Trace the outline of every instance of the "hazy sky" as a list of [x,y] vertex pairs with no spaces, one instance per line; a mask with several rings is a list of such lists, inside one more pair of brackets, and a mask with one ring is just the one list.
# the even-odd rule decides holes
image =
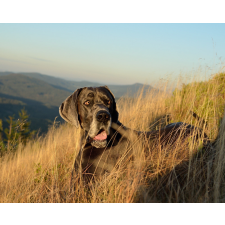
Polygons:
[[175,77],[181,74],[191,74],[200,68],[208,75],[217,71],[224,66],[225,58],[225,24],[154,24],[148,23],[146,24],[0,24],[0,71],[27,72],[37,72],[49,75],[75,80],[89,80],[108,84],[112,83],[117,84],[130,84],[138,82],[151,84],[152,80],[157,80],[168,75]]

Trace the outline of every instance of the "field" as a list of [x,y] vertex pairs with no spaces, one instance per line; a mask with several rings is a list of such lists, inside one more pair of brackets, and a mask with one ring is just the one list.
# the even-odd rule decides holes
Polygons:
[[[9,153],[0,159],[0,202],[113,202],[124,202],[128,203],[139,202],[225,202],[225,184],[224,180],[225,160],[225,126],[224,107],[225,95],[223,91],[225,84],[225,74],[218,74],[204,82],[193,81],[188,85],[181,85],[182,81],[178,82],[178,88],[171,95],[167,81],[158,85],[164,91],[157,95],[151,90],[145,95],[140,91],[136,99],[126,98],[120,98],[117,102],[119,114],[119,119],[124,125],[133,129],[144,131],[156,130],[169,123],[181,121],[201,128],[209,136],[211,144],[204,149],[201,140],[193,142],[191,137],[185,142],[179,141],[174,145],[163,149],[155,143],[144,143],[140,140],[135,140],[133,144],[134,151],[138,156],[135,161],[128,162],[126,166],[122,164],[109,175],[87,188],[77,179],[71,192],[70,179],[74,161],[79,149],[79,130],[67,124],[60,125],[56,124],[48,131],[47,135],[33,139],[24,147],[21,143],[16,153]],[[192,112],[196,113],[201,119],[194,118]],[[144,154],[144,149],[148,151],[148,155]]]

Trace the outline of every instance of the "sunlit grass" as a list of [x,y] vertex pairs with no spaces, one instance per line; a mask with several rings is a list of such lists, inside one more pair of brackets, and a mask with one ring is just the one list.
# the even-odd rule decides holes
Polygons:
[[[80,134],[78,129],[67,124],[58,126],[54,125],[45,137],[40,137],[28,143],[25,147],[21,144],[16,154],[8,154],[0,159],[0,202],[221,202],[225,202],[224,179],[224,168],[225,156],[224,152],[225,128],[225,117],[222,121],[224,103],[218,96],[218,90],[221,84],[221,79],[211,79],[208,85],[194,81],[183,89],[175,91],[173,95],[169,95],[167,83],[161,88],[162,92],[157,94],[152,89],[144,96],[141,89],[136,99],[128,98],[122,98],[118,100],[119,120],[126,126],[136,130],[147,131],[156,130],[172,122],[181,121],[202,128],[212,141],[216,139],[219,131],[218,143],[207,149],[203,149],[202,140],[193,143],[191,136],[185,142],[178,140],[176,144],[163,148],[155,142],[145,142],[145,138],[133,142],[133,149],[135,156],[135,160],[125,165],[126,159],[108,176],[103,176],[98,182],[94,183],[88,188],[84,186],[77,175],[71,190],[70,179],[74,161],[79,149]],[[193,117],[191,110],[207,122],[207,126]]]

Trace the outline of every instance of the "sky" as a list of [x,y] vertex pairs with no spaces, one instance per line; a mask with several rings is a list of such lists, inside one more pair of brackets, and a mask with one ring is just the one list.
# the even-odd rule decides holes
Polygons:
[[181,74],[196,75],[196,71],[200,71],[207,76],[217,72],[224,66],[225,58],[225,23],[153,23],[26,23],[0,23],[0,71],[27,72],[36,72],[48,75],[59,77],[70,80],[82,80],[93,81],[108,84],[125,84],[142,83],[149,84],[162,78],[170,77],[175,78]]

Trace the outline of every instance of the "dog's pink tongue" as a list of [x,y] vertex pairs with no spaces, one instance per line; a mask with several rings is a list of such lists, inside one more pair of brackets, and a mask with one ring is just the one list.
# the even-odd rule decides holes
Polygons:
[[102,131],[102,132],[94,137],[94,140],[103,140],[107,139],[107,136],[106,131]]

